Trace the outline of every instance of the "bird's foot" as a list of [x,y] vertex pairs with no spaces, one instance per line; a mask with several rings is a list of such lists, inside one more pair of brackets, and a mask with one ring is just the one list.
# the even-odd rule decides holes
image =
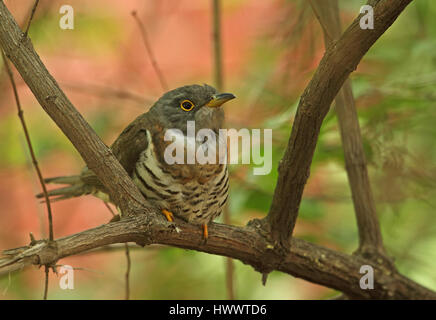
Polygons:
[[173,222],[174,221],[174,217],[173,213],[165,209],[162,209],[162,213],[164,214],[166,218],[169,222]]
[[206,244],[208,239],[208,228],[207,224],[203,224],[202,226],[203,234],[203,244]]

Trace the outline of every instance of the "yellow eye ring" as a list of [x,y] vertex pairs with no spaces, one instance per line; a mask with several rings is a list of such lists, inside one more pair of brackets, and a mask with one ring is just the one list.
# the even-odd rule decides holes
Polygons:
[[194,103],[189,100],[183,100],[180,104],[181,109],[185,111],[190,111],[195,107]]

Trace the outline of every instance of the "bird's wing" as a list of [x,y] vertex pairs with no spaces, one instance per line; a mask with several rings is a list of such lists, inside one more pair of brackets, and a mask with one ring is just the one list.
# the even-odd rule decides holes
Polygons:
[[[130,176],[133,171],[141,153],[148,148],[147,131],[153,126],[160,127],[157,123],[152,121],[149,112],[147,112],[139,116],[125,128],[112,145],[111,148],[115,156]],[[103,187],[101,183],[92,170],[85,168],[81,174],[81,178],[85,183],[102,189]]]
[[141,153],[148,148],[147,131],[153,128],[155,129],[161,126],[151,120],[150,114],[149,112],[141,115],[126,127],[112,145],[111,148],[114,154],[129,175],[131,175],[133,171]]
[[[141,153],[148,148],[147,131],[154,126],[159,128],[159,125],[151,120],[149,113],[144,113],[138,117],[131,123],[127,126],[115,141],[111,147],[114,154],[129,175],[131,175],[133,171]],[[85,166],[79,175],[58,177],[46,179],[46,183],[65,184],[69,186],[48,191],[49,196],[59,200],[80,196],[86,194],[97,194],[100,192],[107,193],[106,189],[92,170]],[[36,196],[41,199],[44,195],[41,193]]]

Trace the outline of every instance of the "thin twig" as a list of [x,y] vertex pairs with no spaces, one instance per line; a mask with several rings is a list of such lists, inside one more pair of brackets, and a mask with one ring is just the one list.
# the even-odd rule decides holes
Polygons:
[[49,266],[46,265],[45,268],[45,277],[44,292],[43,299],[46,300],[47,300],[48,294],[49,275]]
[[47,208],[49,227],[49,240],[53,241],[54,237],[53,232],[53,228],[52,213],[50,201],[44,180],[35,155],[33,147],[31,141],[30,136],[24,117],[24,115],[19,98],[17,89],[13,75],[8,62],[5,55],[2,50],[2,57],[4,62],[5,68],[9,77],[14,94],[18,112],[18,115],[22,125],[26,140],[30,153],[34,167],[37,173],[44,195]]
[[5,296],[11,285],[11,272],[6,273],[8,274],[8,281],[7,285],[4,290],[3,289],[2,295]]
[[[125,300],[129,300],[130,296],[130,279],[131,261],[130,252],[128,244],[129,243],[125,243],[124,246],[125,253],[127,261],[127,265],[125,275]],[[114,212],[107,202],[103,202],[104,204],[108,209],[114,218],[116,216],[115,212]]]
[[[72,270],[77,271],[86,271],[94,273],[101,275],[104,275],[104,273],[100,271],[87,268],[81,267],[73,267]],[[57,265],[55,265],[54,268],[66,266],[67,265],[61,264]]]
[[[31,181],[33,194],[38,194],[40,191],[40,184],[39,180],[33,180],[34,170],[31,157],[27,150],[28,149],[26,141],[23,135],[22,137],[21,135],[20,140],[23,152],[26,157],[26,168],[29,174],[29,178]],[[45,221],[46,217],[45,209],[38,205],[36,205],[39,224],[40,237],[44,239],[46,238],[48,233],[46,227]]]
[[319,12],[318,11],[318,7],[311,1],[313,0],[309,0],[309,3],[315,16],[320,23],[321,28],[323,29],[324,35],[327,39],[327,42],[331,42],[336,38],[333,38],[331,34],[329,29],[326,27],[324,23],[321,23],[322,19]]
[[125,276],[125,300],[129,300],[130,296],[130,280],[131,260],[129,248],[128,243],[125,243],[125,251],[127,262],[127,266]]
[[106,207],[110,212],[113,217],[117,216],[116,215],[115,213],[109,205],[108,203],[103,201],[103,202]]
[[[221,36],[221,5],[220,0],[212,0],[212,7],[213,20],[212,31],[213,29],[212,35],[214,51],[214,82],[216,87],[218,91],[222,91],[223,89],[222,55],[222,51],[221,49],[222,45]],[[226,273],[226,285],[227,297],[230,301],[235,299],[234,286],[234,270],[233,261],[231,258],[225,257]],[[229,205],[228,206],[229,201],[228,200],[223,210],[223,219],[225,224],[231,224]]]
[[24,35],[24,37],[27,37],[30,26],[36,10],[37,6],[38,6],[39,0],[36,0],[32,9],[28,22]]
[[144,106],[152,103],[153,101],[142,96],[138,94],[132,92],[103,85],[99,85],[86,83],[87,84],[79,83],[68,83],[60,82],[61,86],[66,88],[72,90],[87,94],[91,94],[97,96],[108,99],[117,99],[128,100],[134,102],[143,108]]
[[[18,116],[21,122],[30,154],[32,159],[32,162],[36,171],[43,190],[44,195],[47,208],[49,227],[49,241],[54,241],[53,227],[52,214],[50,201],[44,180],[38,164],[36,158],[33,147],[31,141],[30,136],[24,117],[24,113],[21,106],[18,93],[12,71],[7,60],[3,50],[1,50],[3,61],[13,89],[14,94],[18,112]],[[48,287],[49,267],[45,265],[45,279],[44,296],[44,300],[48,299],[47,298],[48,292]],[[38,2],[37,1],[32,12],[34,11]],[[30,20],[28,26],[28,28],[30,24]]]
[[222,52],[221,29],[221,9],[220,0],[213,0],[213,30],[212,37],[213,35],[214,61],[214,80],[216,88],[220,91],[223,87],[222,61]]
[[144,25],[137,15],[136,11],[132,11],[132,15],[136,21],[140,30],[142,36],[143,42],[145,46],[154,70],[158,77],[163,90],[168,92],[168,86],[166,81],[161,71],[154,55],[153,52],[152,48],[148,40],[147,33]]

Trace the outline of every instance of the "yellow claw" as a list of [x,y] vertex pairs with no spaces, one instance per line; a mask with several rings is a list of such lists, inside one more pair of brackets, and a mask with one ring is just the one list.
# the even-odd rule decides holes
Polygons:
[[165,209],[163,209],[162,212],[165,216],[169,222],[173,222],[174,221],[174,217],[173,213]]

